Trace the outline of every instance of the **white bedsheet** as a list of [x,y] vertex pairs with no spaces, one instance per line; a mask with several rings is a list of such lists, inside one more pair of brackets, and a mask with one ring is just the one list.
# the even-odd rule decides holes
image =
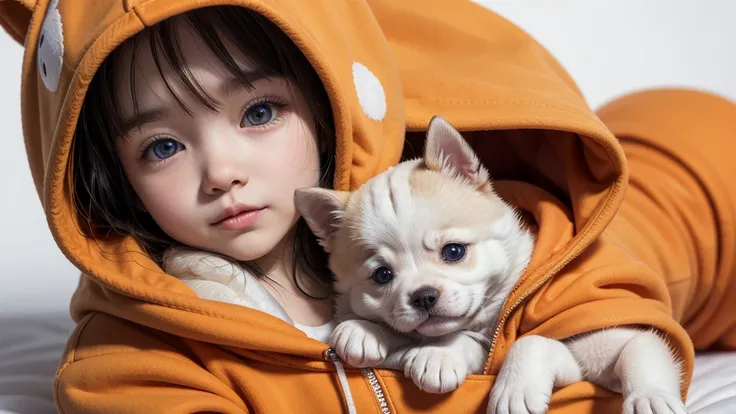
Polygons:
[[[64,314],[42,314],[38,315],[12,315],[0,317],[0,414],[43,414],[56,412],[53,400],[54,374],[67,339],[73,327],[73,322]],[[729,414],[736,413],[736,353],[699,355],[696,361],[695,376],[687,403],[691,414]]]
[[736,352],[732,353],[724,353],[702,354],[697,356],[693,380],[688,397],[687,406],[692,414],[731,414],[736,413]]
[[65,313],[59,314],[39,314],[33,315],[13,314],[0,316],[0,414],[33,414],[56,413],[53,396],[54,375],[67,340],[74,326],[73,322]]

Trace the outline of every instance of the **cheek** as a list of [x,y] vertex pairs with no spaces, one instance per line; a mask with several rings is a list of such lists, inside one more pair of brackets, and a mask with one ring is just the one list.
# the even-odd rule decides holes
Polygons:
[[470,304],[472,302],[476,301],[484,296],[485,287],[485,283],[463,284],[453,282],[443,283],[441,289],[442,293],[438,305],[445,308],[452,310],[466,309]]
[[270,163],[271,168],[278,169],[278,174],[274,174],[274,179],[280,179],[285,186],[292,182],[293,189],[317,185],[320,177],[320,166],[319,151],[313,127],[306,123],[296,116],[292,116],[284,129],[284,139],[276,141],[276,146],[271,153],[276,162]]
[[145,208],[164,231],[176,238],[172,233],[179,228],[185,229],[194,211],[191,205],[191,197],[187,197],[187,193],[190,188],[186,185],[192,181],[183,171],[166,171],[160,173],[135,177],[130,182]]
[[473,269],[477,269],[475,273],[480,273],[481,277],[485,278],[487,274],[491,277],[497,277],[508,272],[510,264],[506,250],[500,241],[492,240],[478,246],[477,254],[473,256],[474,262]]
[[386,301],[384,295],[369,286],[362,285],[351,288],[350,295],[349,294],[351,306],[354,312],[360,316],[364,317],[368,317],[385,314],[386,307]]

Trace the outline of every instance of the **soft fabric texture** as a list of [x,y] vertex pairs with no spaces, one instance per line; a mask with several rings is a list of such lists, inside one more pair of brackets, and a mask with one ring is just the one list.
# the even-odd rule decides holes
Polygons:
[[[21,312],[33,312],[33,307],[19,309],[20,314],[0,319],[0,327],[2,331],[0,338],[0,414],[53,414],[58,413],[54,404],[54,375],[66,341],[74,328],[74,322],[63,313],[35,314],[27,314]],[[696,356],[694,374],[687,402],[690,414],[719,414],[736,412],[736,372],[732,369],[736,362],[736,353],[708,353]]]
[[[635,323],[658,328],[684,363],[683,398],[693,373],[693,339],[699,348],[736,346],[736,313],[726,300],[736,294],[734,267],[734,143],[736,104],[698,92],[660,91],[628,96],[593,114],[572,80],[548,52],[521,30],[499,16],[471,2],[360,0],[311,0],[306,8],[303,0],[61,0],[55,9],[48,0],[0,3],[0,23],[17,40],[26,42],[23,81],[23,125],[30,167],[54,237],[65,255],[84,272],[71,308],[78,325],[67,346],[56,380],[56,405],[61,412],[273,413],[342,412],[346,384],[358,412],[484,412],[494,379],[511,344],[522,335],[535,334],[561,339],[600,328]],[[539,236],[532,263],[504,307],[484,375],[471,376],[458,391],[443,396],[423,393],[397,371],[346,369],[347,384],[338,383],[334,364],[325,360],[326,344],[312,339],[284,321],[252,309],[199,299],[183,282],[161,271],[130,238],[122,241],[87,240],[79,230],[69,184],[71,140],[87,86],[101,61],[120,43],[145,27],[192,8],[222,4],[243,5],[273,20],[303,51],[326,86],[334,114],[337,137],[336,188],[353,189],[399,160],[403,149],[419,151],[424,129],[433,115],[440,114],[465,134],[490,170],[503,197],[525,211]],[[619,413],[620,396],[584,382],[554,392],[549,413]],[[64,42],[51,56],[62,61],[59,78],[44,81],[39,51],[42,28],[57,9]],[[403,145],[407,126],[411,145]]]
[[34,309],[18,309],[18,313],[0,316],[0,414],[49,414],[57,412],[53,399],[54,381],[54,374],[62,357],[64,346],[74,327],[74,323],[65,313],[28,313]]
[[706,353],[696,356],[695,369],[687,403],[688,411],[693,414],[719,414],[736,412],[736,372],[733,368],[736,364],[736,353],[731,352],[725,353]]

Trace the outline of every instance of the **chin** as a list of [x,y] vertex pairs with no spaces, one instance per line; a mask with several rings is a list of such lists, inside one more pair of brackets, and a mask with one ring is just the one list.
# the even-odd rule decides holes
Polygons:
[[234,251],[230,251],[224,254],[227,256],[239,262],[253,262],[262,258],[267,254],[262,254],[259,252],[250,252]]
[[279,240],[271,235],[265,234],[265,232],[256,230],[241,235],[230,241],[221,249],[222,253],[238,261],[247,262],[256,261],[272,253],[278,244]]

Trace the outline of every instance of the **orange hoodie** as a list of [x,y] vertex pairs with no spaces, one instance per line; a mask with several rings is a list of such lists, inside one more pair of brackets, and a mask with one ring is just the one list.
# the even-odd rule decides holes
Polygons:
[[[736,106],[715,96],[683,91],[658,91],[622,98],[603,109],[599,118],[591,112],[572,80],[548,52],[513,24],[473,3],[432,0],[308,0],[263,0],[0,0],[0,24],[26,48],[22,85],[23,126],[30,167],[53,234],[64,254],[84,272],[71,306],[78,326],[67,347],[56,381],[57,406],[62,413],[345,413],[348,390],[358,413],[484,413],[493,381],[511,344],[521,335],[538,334],[560,339],[597,329],[626,324],[654,326],[667,336],[685,367],[681,390],[685,397],[693,366],[693,338],[698,347],[736,346],[736,313],[725,299],[736,294],[733,271],[734,245],[735,166],[733,162]],[[200,299],[182,282],[160,270],[130,238],[120,242],[89,240],[81,234],[73,208],[69,176],[71,140],[87,86],[100,63],[117,45],[149,25],[194,8],[223,4],[247,6],[271,19],[297,44],[316,69],[328,92],[336,122],[337,146],[336,188],[347,191],[398,161],[404,148],[418,150],[429,119],[439,113],[465,133],[492,172],[501,195],[527,212],[539,235],[532,262],[503,308],[484,375],[471,376],[458,391],[440,396],[423,393],[398,371],[345,369],[344,376],[323,356],[328,347],[279,319],[252,309]],[[620,413],[620,396],[587,383],[578,383],[554,392],[549,413]],[[360,62],[379,78],[385,96],[386,114],[380,122],[364,114],[352,75],[352,63]],[[62,40],[44,47],[39,43],[44,20],[64,34]],[[406,124],[409,140],[418,142],[404,146]]]

